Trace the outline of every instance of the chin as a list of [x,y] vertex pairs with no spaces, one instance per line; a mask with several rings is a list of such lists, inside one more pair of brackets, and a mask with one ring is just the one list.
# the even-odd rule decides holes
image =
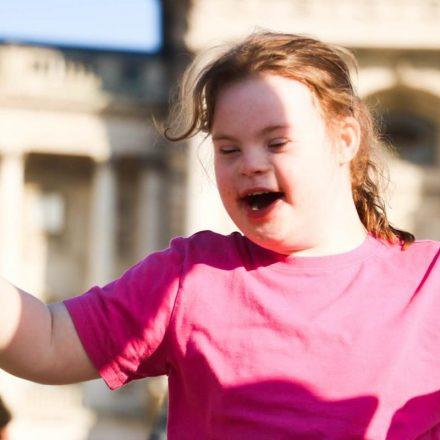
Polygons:
[[288,254],[292,253],[288,250],[289,248],[284,241],[279,238],[271,237],[267,235],[263,236],[256,234],[245,234],[250,240],[261,247],[279,254],[289,255]]

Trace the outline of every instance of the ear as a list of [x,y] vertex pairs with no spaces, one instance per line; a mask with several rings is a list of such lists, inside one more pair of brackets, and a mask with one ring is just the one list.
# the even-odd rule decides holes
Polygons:
[[359,148],[361,136],[360,123],[353,117],[344,117],[338,125],[337,139],[336,139],[339,163],[342,164],[350,163],[357,153]]

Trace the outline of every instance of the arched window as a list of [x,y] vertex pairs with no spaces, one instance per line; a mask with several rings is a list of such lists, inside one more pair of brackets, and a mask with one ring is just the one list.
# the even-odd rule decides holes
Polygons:
[[382,115],[382,132],[386,141],[392,144],[401,158],[417,165],[434,165],[436,162],[436,127],[433,121],[407,111],[391,111]]

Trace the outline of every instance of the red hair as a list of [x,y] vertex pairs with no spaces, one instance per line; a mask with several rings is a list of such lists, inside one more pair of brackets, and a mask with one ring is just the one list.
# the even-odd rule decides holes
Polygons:
[[197,59],[187,70],[182,81],[180,100],[173,111],[174,125],[173,134],[168,127],[164,134],[168,140],[176,141],[186,139],[200,132],[210,134],[218,94],[227,85],[252,75],[267,72],[299,80],[308,86],[319,103],[328,124],[333,120],[349,116],[356,118],[361,128],[361,135],[359,151],[351,163],[352,194],[358,214],[367,231],[378,238],[394,243],[399,241],[406,249],[415,239],[411,233],[393,227],[388,220],[380,189],[382,178],[381,168],[376,158],[380,143],[375,123],[367,107],[354,91],[350,77],[350,67],[357,68],[353,55],[347,50],[337,46],[324,43],[316,39],[292,34],[265,32],[259,32],[251,35],[241,42],[223,52],[214,60],[200,68]]

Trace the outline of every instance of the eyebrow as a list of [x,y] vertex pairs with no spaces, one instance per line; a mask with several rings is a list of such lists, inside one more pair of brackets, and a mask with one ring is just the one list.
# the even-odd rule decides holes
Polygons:
[[[272,125],[265,127],[258,132],[259,135],[263,135],[275,131],[279,129],[285,129],[289,127],[288,125],[278,124],[274,125]],[[212,135],[212,140],[230,140],[235,141],[236,139],[235,137],[230,135],[219,133]]]

